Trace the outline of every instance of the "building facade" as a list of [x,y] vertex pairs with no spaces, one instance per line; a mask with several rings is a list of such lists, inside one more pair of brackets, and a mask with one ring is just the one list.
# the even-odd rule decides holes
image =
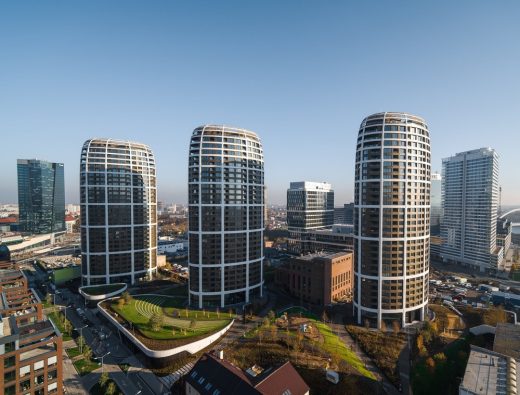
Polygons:
[[497,246],[497,215],[499,199],[498,170],[498,154],[492,148],[482,148],[475,150],[459,153],[449,158],[443,159],[442,190],[442,198],[443,214],[441,224],[441,236],[442,240],[441,255],[443,260],[469,266],[482,272],[498,269],[503,259],[503,248]]
[[263,278],[264,188],[264,165],[261,141],[255,133],[248,130],[218,125],[205,125],[195,129],[192,135],[190,145],[188,187],[189,195],[189,295],[191,304],[200,308],[207,306],[222,306],[248,303],[253,299],[262,295]]
[[336,253],[319,253],[300,256],[292,258],[277,268],[275,278],[277,285],[284,290],[305,303],[310,303],[321,306],[340,300],[348,299],[352,296],[353,284],[353,252],[338,252]]
[[288,251],[293,254],[299,255],[311,252],[309,248],[308,231],[313,230],[330,228],[334,222],[334,191],[329,183],[302,181],[304,182],[291,182],[290,187],[287,191],[287,222],[289,235],[288,240]]
[[364,119],[360,127],[357,144],[355,171],[354,248],[355,293],[354,308],[358,323],[367,322],[380,328],[382,321],[397,321],[403,326],[417,320],[423,320],[428,300],[429,249],[430,227],[430,141],[428,129],[424,120],[416,116],[404,113],[385,112],[372,115]]
[[42,304],[35,291],[28,288],[26,279],[22,271],[16,269],[16,264],[7,260],[0,260],[3,268],[0,272],[0,383],[1,393],[6,395],[27,394],[63,394],[62,353],[62,338],[61,334],[51,321],[44,317]]
[[54,163],[33,159],[18,159],[17,164],[18,187],[19,221],[19,230],[22,232],[38,234],[61,232],[65,231],[65,205],[64,182],[64,167],[62,163]]
[[156,173],[155,160],[152,150],[146,145],[134,142],[95,138],[85,141],[81,152],[80,175],[82,270],[82,284],[87,285],[107,284],[122,282],[133,284],[145,276],[151,277],[157,270],[157,246]]
[[339,224],[334,224],[332,228],[312,230],[308,231],[308,240],[309,250],[315,252],[330,252],[349,251],[353,251],[354,242],[353,231],[353,225]]
[[433,172],[431,178],[431,189],[430,196],[431,208],[430,227],[430,231],[431,235],[440,236],[440,225],[442,214],[442,177],[440,173]]

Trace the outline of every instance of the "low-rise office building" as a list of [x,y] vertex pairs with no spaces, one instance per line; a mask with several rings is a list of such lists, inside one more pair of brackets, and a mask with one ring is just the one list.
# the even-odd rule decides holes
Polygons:
[[318,253],[292,258],[278,267],[276,273],[275,278],[276,284],[287,292],[305,302],[320,305],[326,305],[338,300],[348,298],[352,296],[353,276],[353,252],[338,252],[336,253]]
[[330,252],[353,251],[354,246],[353,225],[339,224],[334,224],[330,229],[317,229],[308,231],[307,236],[308,240],[307,245],[309,252]]

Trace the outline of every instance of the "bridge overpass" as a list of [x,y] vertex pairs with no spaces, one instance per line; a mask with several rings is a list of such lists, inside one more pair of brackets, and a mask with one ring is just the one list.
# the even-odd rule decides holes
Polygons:
[[515,208],[501,214],[499,218],[503,219],[506,218],[510,220],[511,220],[512,226],[520,226],[520,208]]

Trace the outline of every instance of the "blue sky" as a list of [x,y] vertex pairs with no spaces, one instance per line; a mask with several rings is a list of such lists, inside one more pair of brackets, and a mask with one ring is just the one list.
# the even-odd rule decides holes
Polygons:
[[301,180],[330,181],[335,188],[337,206],[352,199],[355,145],[359,124],[365,116],[378,111],[404,111],[423,116],[429,124],[432,142],[432,169],[441,170],[441,158],[463,151],[490,145],[500,153],[500,176],[504,204],[520,204],[519,162],[520,70],[520,3],[516,1],[432,1],[428,2],[396,1],[86,1],[2,1],[0,10],[0,202],[16,202],[16,159],[33,157],[65,163],[67,202],[78,202],[79,155],[82,144],[89,136],[129,139],[149,144],[156,154],[160,200],[186,202],[187,154],[190,135],[194,127],[206,123],[224,123],[257,131],[264,145],[269,203],[284,203],[289,181]]

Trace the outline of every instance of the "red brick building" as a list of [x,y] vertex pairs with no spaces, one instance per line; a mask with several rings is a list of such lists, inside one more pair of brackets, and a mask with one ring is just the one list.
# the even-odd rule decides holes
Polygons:
[[63,395],[62,352],[62,335],[52,322],[44,318],[41,303],[36,293],[27,287],[27,280],[21,271],[10,269],[2,269],[0,273],[0,387],[4,395],[32,394],[39,395],[54,394]]
[[277,268],[275,278],[276,284],[287,292],[305,302],[320,305],[326,305],[341,299],[347,299],[352,296],[353,284],[353,252],[338,252],[336,253],[318,253],[292,258]]

